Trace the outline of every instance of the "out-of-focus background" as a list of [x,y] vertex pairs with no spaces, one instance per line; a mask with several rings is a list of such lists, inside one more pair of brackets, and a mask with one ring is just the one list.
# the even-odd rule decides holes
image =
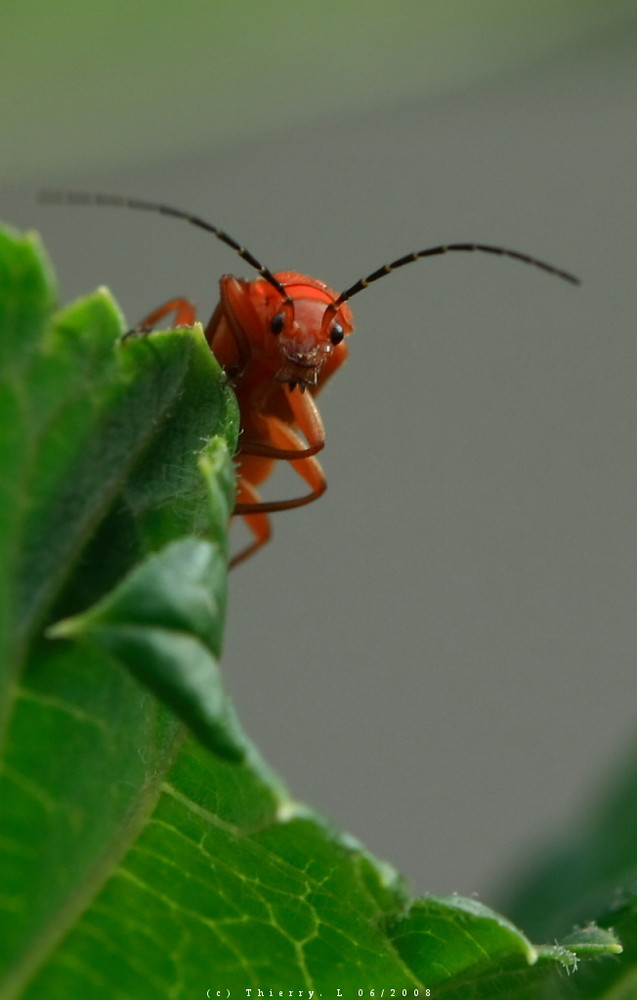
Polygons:
[[[39,228],[54,258],[64,300],[108,282],[133,323],[170,296],[188,294],[210,315],[221,272],[250,273],[227,248],[186,225],[134,212],[40,207],[33,199],[39,186],[88,188],[158,198],[204,215],[242,241],[272,269],[298,268],[341,289],[389,259],[439,242],[477,240],[515,247],[577,272],[585,282],[580,290],[515,262],[465,255],[416,263],[356,297],[350,361],[319,398],[329,438],[322,458],[330,489],[316,505],[274,516],[275,537],[266,550],[233,574],[224,670],[244,726],[297,796],[322,810],[406,874],[415,891],[478,893],[494,904],[510,869],[570,816],[590,786],[602,781],[630,739],[637,717],[634,677],[635,616],[635,269],[637,265],[637,3],[633,0],[398,0],[394,3],[279,0],[84,3],[4,0],[0,36],[0,215],[15,226]],[[269,495],[283,495],[290,481],[282,476]]]

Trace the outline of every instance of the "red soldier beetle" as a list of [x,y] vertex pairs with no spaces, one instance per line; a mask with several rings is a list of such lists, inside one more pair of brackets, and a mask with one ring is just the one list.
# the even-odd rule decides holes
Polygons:
[[[387,263],[338,294],[322,282],[294,271],[272,272],[229,235],[196,215],[159,203],[121,196],[77,192],[43,192],[41,200],[51,203],[109,206],[145,210],[181,219],[210,233],[230,247],[260,275],[251,281],[225,274],[220,278],[220,299],[204,332],[207,342],[236,392],[240,413],[240,440],[235,458],[238,478],[234,514],[243,517],[254,539],[231,560],[231,568],[248,557],[269,540],[271,532],[269,514],[305,505],[317,499],[326,490],[326,479],[316,456],[325,446],[324,426],[314,399],[320,389],[347,358],[348,348],[345,339],[355,326],[347,300],[392,271],[423,258],[453,252],[479,252],[511,258],[536,267],[573,284],[581,284],[575,276],[526,253],[481,243],[451,243],[413,252]],[[262,501],[257,488],[271,475],[275,461],[288,461],[310,490],[300,496],[277,501]],[[192,325],[196,319],[195,307],[185,298],[174,298],[144,318],[138,329],[145,330],[174,312],[175,325]]]

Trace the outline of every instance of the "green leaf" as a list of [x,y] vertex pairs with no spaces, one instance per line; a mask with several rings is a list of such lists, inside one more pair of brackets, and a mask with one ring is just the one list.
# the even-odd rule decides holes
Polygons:
[[222,687],[219,666],[226,595],[226,527],[232,503],[233,475],[228,455],[236,443],[237,408],[198,327],[121,340],[123,319],[103,289],[54,316],[50,272],[36,241],[7,234],[0,242],[0,340],[7,357],[0,373],[1,434],[0,439],[0,579],[3,667],[0,779],[0,998],[6,1000],[191,998],[213,990],[342,990],[345,998],[360,990],[407,990],[447,997],[559,997],[579,957],[615,954],[620,949],[612,933],[588,926],[562,944],[536,947],[510,922],[472,899],[412,899],[394,870],[371,857],[362,846],[292,799],[242,732]]
[[238,759],[244,755],[244,741],[222,687],[218,664],[221,648],[221,630],[224,618],[226,561],[218,547],[193,537],[172,543],[146,560],[103,600],[83,614],[56,624],[47,633],[52,638],[85,639],[103,649],[169,704],[189,725],[206,746],[215,752]]
[[[214,544],[192,538],[190,544],[203,546],[208,558],[200,589],[214,581],[205,634],[211,649],[206,668],[218,687],[217,663],[225,605],[225,531],[232,498],[232,472],[222,433],[233,449],[237,426],[235,402],[198,328],[123,340],[124,322],[108,292],[101,290],[54,315],[55,294],[49,265],[35,237],[0,232],[0,472],[0,613],[2,754],[0,776],[2,866],[0,963],[5,970],[27,952],[46,950],[50,936],[73,921],[117,857],[144,824],[156,798],[156,787],[184,736],[173,711],[187,713],[172,689],[163,692],[174,711],[163,708],[135,678],[134,673],[152,674],[152,658],[131,673],[102,646],[46,640],[46,626],[60,616],[81,614],[115,585],[112,603],[133,577],[132,567],[149,552],[160,550],[149,559],[169,561],[186,533],[208,529]],[[226,752],[236,752],[236,740],[222,728],[233,724],[231,709],[217,692],[218,718],[208,697],[206,723]]]
[[490,997],[494,979],[545,986],[556,979],[556,963],[575,968],[575,952],[554,948],[542,955],[509,922],[472,900],[427,898],[413,903],[393,871],[375,861],[356,842],[334,831],[315,815],[294,803],[251,748],[247,761],[237,765],[210,756],[193,742],[187,743],[160,789],[155,809],[127,853],[115,862],[101,890],[39,969],[29,954],[15,973],[30,983],[23,995],[31,1000],[88,994],[99,1000],[118,988],[119,995],[143,1000],[155,996],[189,997],[205,988],[347,989],[351,997],[355,988],[430,988],[435,996]]
[[581,997],[631,997],[637,992],[637,765],[633,747],[627,762],[613,771],[602,794],[598,794],[571,829],[566,832],[521,884],[511,904],[514,914],[536,933],[548,936],[569,925],[584,924],[594,915],[597,925],[575,932],[591,946],[577,952],[590,954],[599,941],[604,948],[605,934],[617,935],[623,946],[622,962],[588,965],[581,974]]
[[[103,594],[142,554],[192,530],[201,530],[209,521],[207,490],[196,462],[205,442],[215,433],[228,434],[233,448],[237,411],[199,328],[122,341],[123,318],[104,289],[51,317],[53,295],[37,243],[29,238],[13,242],[3,237],[3,281],[12,283],[4,297],[2,343],[19,345],[0,370],[0,457],[3,517],[0,532],[0,590],[4,645],[3,669],[21,664],[27,645],[56,602],[62,614]],[[91,548],[94,556],[88,569],[80,564]]]

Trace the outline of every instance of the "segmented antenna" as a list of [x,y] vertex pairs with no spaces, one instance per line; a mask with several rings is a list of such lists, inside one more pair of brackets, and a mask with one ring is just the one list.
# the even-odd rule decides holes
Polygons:
[[340,305],[373,283],[399,268],[422,258],[454,252],[480,252],[507,257],[532,265],[546,272],[576,285],[581,285],[580,280],[572,274],[547,263],[539,259],[521,252],[500,247],[476,243],[455,243],[434,247],[405,255],[390,263],[384,265],[358,281],[340,294],[333,304],[333,309],[337,310]]
[[222,242],[230,247],[280,293],[286,305],[293,306],[292,300],[283,286],[269,269],[263,265],[245,248],[224,231],[195,215],[167,205],[146,200],[109,194],[72,191],[43,190],[38,197],[38,201],[48,204],[118,207],[152,212],[184,220],[214,235]]

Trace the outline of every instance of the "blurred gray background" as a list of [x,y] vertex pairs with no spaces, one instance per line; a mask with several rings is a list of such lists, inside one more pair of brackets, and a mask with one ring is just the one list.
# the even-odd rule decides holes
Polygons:
[[[62,19],[29,48],[29,26],[12,2],[4,39],[14,88],[2,115],[1,215],[16,226],[40,229],[58,270],[63,300],[108,282],[132,323],[173,294],[191,296],[206,320],[214,307],[221,272],[250,273],[224,246],[183,224],[130,212],[49,208],[33,204],[38,186],[80,187],[157,198],[199,213],[227,229],[273,269],[297,268],[341,289],[389,259],[439,242],[477,240],[523,249],[577,273],[585,282],[580,290],[515,262],[466,254],[416,263],[356,297],[350,361],[319,398],[328,438],[322,461],[330,486],[324,498],[305,509],[274,515],[274,541],[232,576],[225,660],[227,682],[247,731],[298,798],[318,808],[405,874],[415,891],[476,893],[494,905],[518,859],[532,853],[609,773],[635,730],[635,594],[635,269],[637,262],[637,6],[633,3],[554,3],[529,16],[522,3],[484,3],[482,23],[467,3],[396,3],[390,20],[377,4],[330,5],[237,3],[233,23],[224,4],[183,4],[158,25],[131,5],[106,3],[110,28],[81,23],[67,59]],[[283,475],[268,488],[270,497],[284,496],[290,480]]]

